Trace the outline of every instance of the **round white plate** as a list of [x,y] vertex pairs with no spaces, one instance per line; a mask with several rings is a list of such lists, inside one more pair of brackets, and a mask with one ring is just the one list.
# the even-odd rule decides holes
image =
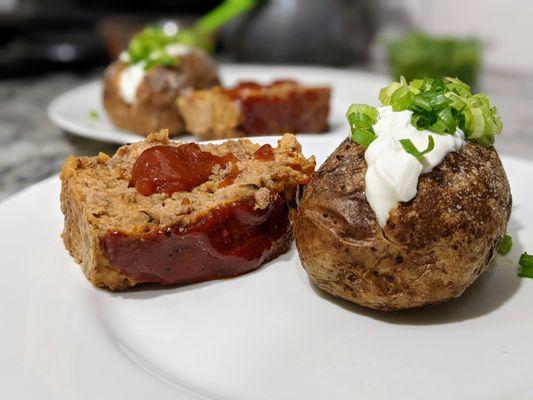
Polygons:
[[[42,182],[0,204],[2,272],[0,283],[0,397],[4,399],[233,399],[238,400],[329,399],[533,399],[533,345],[533,280],[517,278],[515,260],[524,249],[533,250],[533,190],[531,183],[533,163],[506,157],[504,161],[511,183],[515,205],[509,230],[515,243],[511,255],[498,259],[496,267],[484,276],[460,298],[449,303],[410,312],[383,313],[372,311],[327,296],[311,285],[294,249],[254,272],[237,278],[167,289],[113,293],[93,288],[64,248],[60,237],[63,221],[59,206],[59,179],[55,177]],[[316,154],[321,163],[339,142],[327,137],[311,140],[301,136],[305,154]]]
[[[330,133],[338,133],[344,129],[345,123],[344,112],[353,101],[374,104],[380,88],[388,84],[386,78],[362,72],[329,68],[249,65],[220,65],[220,74],[222,81],[225,85],[232,85],[239,81],[246,80],[253,80],[266,83],[275,79],[292,78],[307,84],[319,84],[330,85],[333,89],[330,117]],[[114,126],[108,118],[102,104],[102,86],[101,81],[97,80],[75,88],[59,96],[49,105],[48,115],[52,122],[62,129],[77,135],[108,142],[119,143],[123,144],[139,140],[141,136],[120,129]],[[179,140],[196,140],[191,136],[181,136]],[[91,116],[92,112],[96,112],[97,118]]]

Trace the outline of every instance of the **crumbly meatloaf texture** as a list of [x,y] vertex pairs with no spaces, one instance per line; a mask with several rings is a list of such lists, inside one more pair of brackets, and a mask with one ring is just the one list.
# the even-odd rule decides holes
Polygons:
[[177,192],[170,195],[156,193],[149,196],[143,196],[129,185],[132,167],[137,158],[145,149],[158,145],[178,146],[183,143],[169,141],[167,132],[163,131],[148,136],[144,141],[121,147],[112,158],[103,153],[93,157],[70,157],[66,159],[60,175],[62,183],[61,208],[66,220],[62,236],[66,247],[81,266],[84,273],[94,285],[115,290],[125,289],[140,282],[127,277],[110,263],[101,245],[102,239],[110,232],[117,232],[133,237],[153,232],[160,232],[168,227],[177,226],[184,227],[196,223],[213,211],[246,199],[253,199],[255,209],[267,209],[274,193],[281,193],[288,199],[294,197],[299,185],[308,183],[315,164],[314,157],[307,159],[301,154],[301,147],[294,135],[285,134],[274,149],[274,161],[260,161],[253,159],[252,155],[260,146],[245,139],[225,142],[221,144],[200,144],[202,150],[220,156],[232,152],[238,159],[239,174],[230,185],[223,187],[218,186],[232,171],[230,166],[215,166],[208,181],[188,192]]
[[121,73],[128,65],[120,61],[113,62],[106,70],[104,76],[104,88],[103,99],[105,110],[114,124],[123,129],[144,135],[164,129],[168,129],[171,136],[184,133],[184,122],[180,115],[176,102],[177,97],[185,91],[193,89],[206,89],[218,84],[217,69],[213,60],[201,50],[193,49],[187,54],[180,56],[180,62],[176,68],[156,67],[148,70],[138,89],[136,101],[132,104],[126,103],[122,98],[119,91],[119,79]]
[[178,100],[180,111],[184,119],[187,131],[204,139],[212,139],[232,137],[278,134],[285,132],[322,132],[328,129],[329,104],[332,90],[328,87],[307,87],[292,81],[281,81],[266,85],[262,85],[250,83],[243,83],[228,89],[217,87],[211,89],[191,91],[182,96]]

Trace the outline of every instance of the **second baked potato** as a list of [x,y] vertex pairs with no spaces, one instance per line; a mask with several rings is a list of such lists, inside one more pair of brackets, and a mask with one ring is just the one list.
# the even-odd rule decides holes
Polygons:
[[152,132],[168,128],[170,135],[177,135],[184,132],[184,123],[177,106],[176,99],[184,92],[188,90],[209,88],[219,83],[216,66],[212,58],[201,49],[191,48],[179,57],[179,61],[175,67],[157,66],[146,71],[136,91],[135,96],[132,102],[128,102],[121,93],[120,82],[121,75],[128,67],[128,63],[118,60],[113,63],[105,70],[103,99],[105,110],[114,124],[119,127],[145,136]]

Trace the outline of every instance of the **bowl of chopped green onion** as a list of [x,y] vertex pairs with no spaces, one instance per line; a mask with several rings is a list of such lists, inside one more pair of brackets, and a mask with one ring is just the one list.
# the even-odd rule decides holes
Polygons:
[[408,80],[427,77],[432,78],[440,78],[444,76],[454,76],[475,87],[477,80],[477,76],[481,61],[481,43],[476,39],[470,38],[436,37],[419,32],[413,32],[400,39],[391,41],[387,44],[389,67],[394,78],[399,79],[402,75]]

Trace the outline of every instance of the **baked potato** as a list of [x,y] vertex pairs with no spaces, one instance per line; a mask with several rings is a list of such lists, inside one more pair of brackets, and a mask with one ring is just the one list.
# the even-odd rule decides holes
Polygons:
[[315,174],[303,195],[294,226],[296,242],[301,261],[310,278],[318,287],[331,294],[368,307],[381,310],[394,310],[412,308],[442,302],[459,296],[492,264],[497,246],[504,235],[511,212],[512,200],[505,172],[494,148],[468,142],[457,152],[450,152],[441,164],[428,173],[420,176],[417,195],[410,201],[398,204],[390,213],[386,224],[381,228],[365,196],[365,148],[347,138],[331,155]]
[[192,89],[205,89],[219,84],[216,66],[212,58],[203,51],[193,47],[187,52],[179,56],[179,61],[176,67],[167,67],[159,66],[149,69],[144,76],[137,90],[134,102],[130,104],[123,99],[120,92],[120,75],[129,65],[119,60],[112,63],[106,70],[104,76],[104,84],[103,99],[105,110],[114,124],[120,128],[144,135],[164,129],[168,129],[170,135],[177,135],[184,132],[184,123],[177,106],[176,99],[183,92]]

